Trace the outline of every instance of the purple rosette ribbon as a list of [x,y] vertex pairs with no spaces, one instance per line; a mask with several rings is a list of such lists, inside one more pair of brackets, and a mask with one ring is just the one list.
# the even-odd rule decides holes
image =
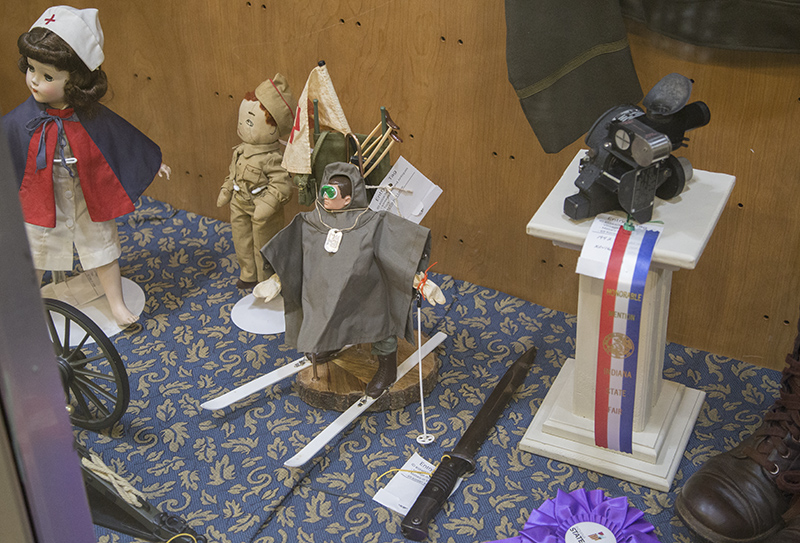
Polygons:
[[558,491],[555,499],[546,501],[537,509],[533,511],[517,537],[501,540],[494,543],[660,543],[652,533],[655,526],[643,519],[644,513],[629,505],[626,497],[606,498],[602,490],[587,491],[582,488],[569,493]]

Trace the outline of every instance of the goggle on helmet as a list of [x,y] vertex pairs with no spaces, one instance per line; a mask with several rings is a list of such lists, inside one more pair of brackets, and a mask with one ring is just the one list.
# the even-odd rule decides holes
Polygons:
[[330,200],[336,199],[340,193],[339,186],[326,184],[320,187],[320,197],[323,198],[327,196]]

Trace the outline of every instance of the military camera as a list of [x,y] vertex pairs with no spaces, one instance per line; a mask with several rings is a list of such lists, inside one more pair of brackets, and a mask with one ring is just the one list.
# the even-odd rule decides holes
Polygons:
[[687,105],[692,81],[678,74],[670,74],[653,87],[643,101],[646,110],[637,106],[625,105],[612,108],[603,114],[590,129],[585,139],[589,149],[581,160],[575,185],[580,191],[564,200],[564,213],[574,220],[587,218],[610,210],[623,210],[639,223],[651,221],[655,197],[668,200],[679,195],[693,175],[693,169],[688,159],[675,157],[672,152],[687,145],[686,132],[708,124],[711,112],[705,103],[698,101]]

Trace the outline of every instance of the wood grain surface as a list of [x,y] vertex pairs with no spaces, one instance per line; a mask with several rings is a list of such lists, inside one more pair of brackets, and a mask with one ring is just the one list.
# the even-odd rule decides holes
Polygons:
[[[317,380],[314,379],[312,367],[299,372],[295,381],[298,394],[303,401],[312,406],[328,410],[344,411],[364,396],[366,387],[378,369],[378,363],[375,356],[370,355],[371,346],[367,344],[350,347],[328,362],[317,366]],[[413,369],[403,376],[370,406],[368,411],[375,412],[401,408],[420,401],[420,368],[416,364]],[[435,350],[422,359],[422,374],[423,394],[426,398],[438,382],[439,361]],[[401,364],[416,352],[417,347],[400,338],[398,342],[397,364]],[[430,339],[423,334],[423,343]]]
[[[577,253],[528,236],[524,228],[583,142],[578,141],[557,154],[545,155],[528,124],[507,77],[505,58],[505,23],[502,3],[482,1],[459,5],[418,0],[373,2],[350,0],[318,2],[140,0],[129,2],[100,0],[75,7],[98,7],[106,39],[104,66],[113,89],[105,102],[160,144],[174,178],[156,180],[146,194],[199,214],[227,220],[228,209],[215,207],[216,195],[227,172],[231,149],[236,143],[237,106],[246,92],[277,72],[284,74],[299,97],[309,71],[324,59],[353,130],[368,133],[379,119],[379,107],[385,106],[399,126],[404,143],[391,151],[393,161],[401,154],[445,191],[422,224],[432,229],[434,271],[512,294],[553,309],[576,313],[578,277],[574,272]],[[800,160],[800,55],[726,51],[695,47],[655,34],[632,22],[628,27],[634,62],[645,92],[667,73],[679,72],[695,80],[692,99],[705,101],[711,109],[711,124],[688,134],[690,146],[677,154],[689,158],[695,168],[732,174],[738,179],[733,194],[696,270],[675,273],[668,331],[670,341],[778,369],[793,343],[800,304]],[[35,0],[4,4],[0,21],[0,110],[7,111],[28,97],[23,77],[16,68],[16,40],[51,3]],[[287,209],[287,218],[302,209],[294,199]]]

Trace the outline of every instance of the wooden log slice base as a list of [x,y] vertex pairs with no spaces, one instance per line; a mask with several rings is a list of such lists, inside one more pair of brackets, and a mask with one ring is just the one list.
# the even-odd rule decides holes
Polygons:
[[[318,381],[314,381],[312,368],[306,369],[297,374],[296,385],[300,398],[307,404],[318,408],[343,412],[364,395],[367,385],[378,368],[377,358],[370,354],[371,344],[361,344],[349,348],[328,362],[317,366]],[[367,411],[376,412],[402,408],[411,403],[419,401],[419,369],[416,365],[379,398]],[[423,394],[427,397],[435,386],[438,380],[439,362],[435,350],[423,359],[422,370]],[[397,362],[398,366],[417,350],[416,346],[399,337]],[[423,333],[423,344],[428,338]]]

